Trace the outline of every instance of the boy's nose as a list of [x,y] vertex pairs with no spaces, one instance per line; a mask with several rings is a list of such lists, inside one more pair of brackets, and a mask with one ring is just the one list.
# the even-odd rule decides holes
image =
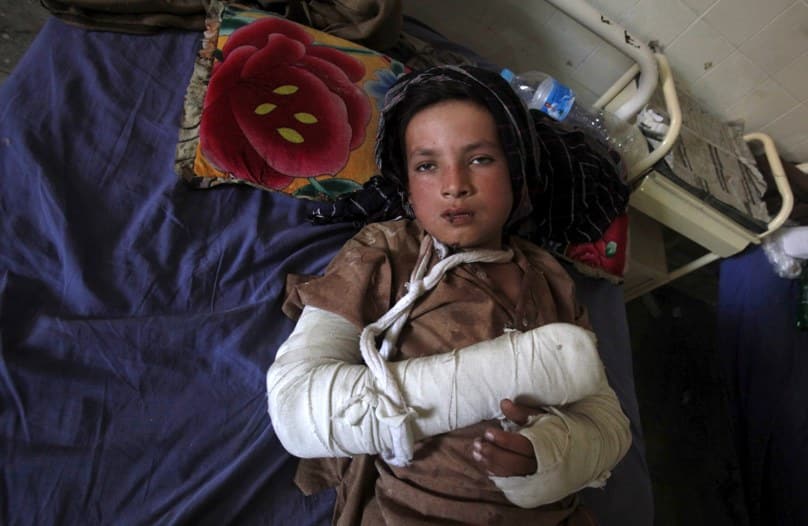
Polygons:
[[467,171],[462,168],[455,167],[451,167],[444,173],[443,184],[441,191],[443,196],[452,198],[461,197],[465,197],[471,193],[471,188],[470,179]]

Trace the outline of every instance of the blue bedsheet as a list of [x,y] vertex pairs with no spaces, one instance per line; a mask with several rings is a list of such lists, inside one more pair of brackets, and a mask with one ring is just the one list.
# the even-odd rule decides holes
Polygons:
[[[292,325],[280,312],[286,273],[319,273],[354,229],[351,225],[312,226],[305,219],[314,205],[282,195],[234,186],[205,190],[191,190],[172,171],[183,97],[201,34],[178,32],[139,36],[85,31],[51,19],[0,91],[0,426],[0,523],[17,525],[66,524],[328,524],[333,493],[304,498],[291,484],[296,460],[286,454],[275,437],[266,412],[265,372]],[[613,384],[633,422],[635,444],[605,490],[592,490],[585,496],[605,524],[650,524],[652,506],[633,382],[628,335],[620,290],[605,281],[579,277],[579,286],[600,337],[602,353]]]
[[752,525],[803,525],[808,523],[808,430],[808,332],[796,328],[799,281],[778,277],[760,245],[721,262],[717,327],[719,357],[728,389],[729,404],[744,486],[747,507]]

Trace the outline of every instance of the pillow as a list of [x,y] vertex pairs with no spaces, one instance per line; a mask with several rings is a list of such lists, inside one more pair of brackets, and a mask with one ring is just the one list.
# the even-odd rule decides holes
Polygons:
[[223,183],[241,183],[298,197],[328,201],[359,189],[376,173],[374,150],[379,108],[387,90],[406,70],[402,64],[380,53],[263,11],[228,5],[212,15],[208,20],[205,43],[200,52],[186,96],[183,126],[177,150],[176,171],[197,188],[207,188]]
[[618,284],[623,282],[627,265],[628,235],[629,222],[627,213],[623,213],[615,218],[606,229],[601,238],[594,242],[572,243],[559,247],[555,253],[561,258],[571,262],[579,272],[591,277],[603,278]]

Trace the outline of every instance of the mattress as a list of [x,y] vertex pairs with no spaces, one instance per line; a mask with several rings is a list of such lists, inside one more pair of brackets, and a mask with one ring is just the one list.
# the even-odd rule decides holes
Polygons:
[[[287,273],[318,274],[357,227],[351,223],[316,225],[308,221],[317,203],[244,186],[227,185],[205,190],[194,189],[174,173],[173,165],[185,92],[202,35],[196,32],[166,31],[148,36],[89,31],[50,19],[8,80],[0,88],[0,340],[0,459],[0,522],[6,524],[329,524],[334,495],[331,491],[305,498],[291,481],[298,461],[283,450],[275,435],[266,410],[265,372],[293,324],[279,312]],[[628,332],[620,287],[606,281],[572,273],[599,337],[602,356],[612,384],[632,422],[633,446],[604,489],[583,491],[584,498],[606,525],[650,524],[653,506],[633,379]]]

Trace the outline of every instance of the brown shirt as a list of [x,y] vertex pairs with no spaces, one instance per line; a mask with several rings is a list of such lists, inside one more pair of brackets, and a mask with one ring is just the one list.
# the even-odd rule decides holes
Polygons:
[[[394,467],[372,457],[302,461],[297,479],[303,490],[309,492],[337,484],[338,494],[335,516],[336,524],[433,524],[437,522],[471,524],[568,524],[578,502],[572,497],[555,504],[529,510],[512,506],[470,456],[472,441],[497,422],[487,421],[418,442],[412,463],[406,467]],[[490,278],[491,264],[464,264],[449,271],[433,290],[427,292],[417,301],[399,338],[397,360],[440,353],[499,336],[507,329],[527,330],[552,322],[574,323],[590,328],[585,312],[576,302],[573,281],[551,254],[521,239],[512,237],[505,242],[514,252],[513,262],[504,264],[521,279],[521,286],[509,295],[501,292],[498,281]],[[324,276],[295,285],[285,308],[292,315],[305,304],[337,313],[352,322],[360,330],[383,315],[406,292],[405,285],[418,258],[423,231],[414,221],[393,221],[368,225],[344,246],[328,267]],[[431,265],[439,259],[433,250]]]

